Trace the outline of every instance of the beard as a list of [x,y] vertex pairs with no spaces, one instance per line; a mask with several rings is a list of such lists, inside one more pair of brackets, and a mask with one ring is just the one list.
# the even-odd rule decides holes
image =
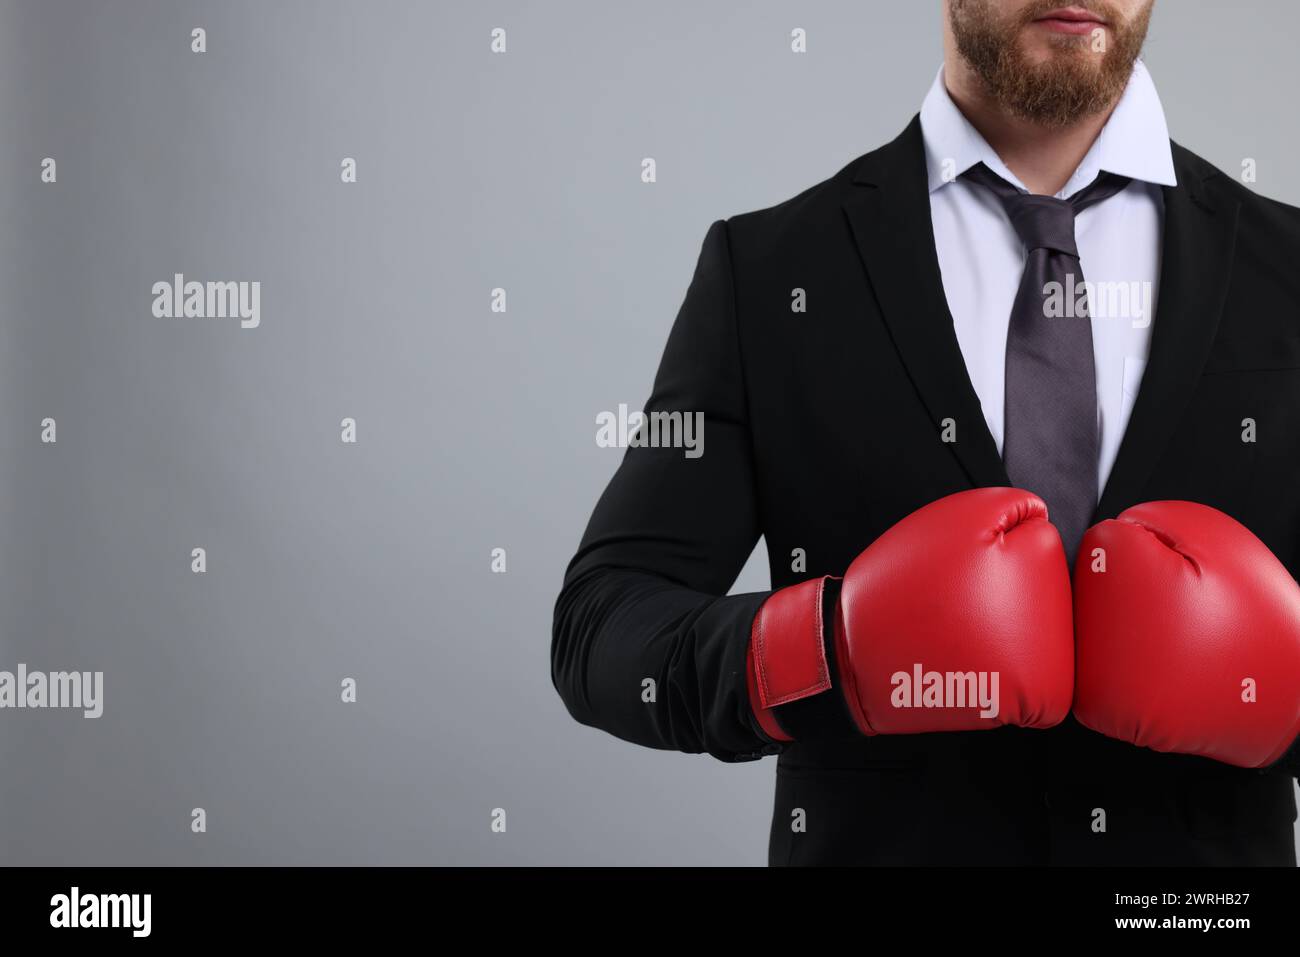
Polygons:
[[1095,49],[1093,36],[1063,35],[1051,37],[1052,52],[1045,60],[1036,63],[1023,49],[1019,37],[1024,26],[1062,5],[1061,0],[1035,0],[1009,21],[1000,19],[989,0],[950,0],[950,24],[957,49],[983,83],[995,103],[1014,115],[1046,127],[1059,128],[1109,109],[1122,94],[1145,40],[1154,0],[1128,20],[1106,0],[1076,0],[1072,3],[1104,18],[1109,28],[1102,51]]

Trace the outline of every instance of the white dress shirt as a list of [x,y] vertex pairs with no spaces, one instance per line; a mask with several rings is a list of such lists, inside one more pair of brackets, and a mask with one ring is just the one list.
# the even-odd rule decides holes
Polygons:
[[[1066,198],[1090,184],[1102,170],[1133,178],[1122,192],[1081,212],[1076,219],[1076,239],[1085,281],[1105,288],[1089,296],[1097,385],[1099,434],[1098,489],[1104,489],[1137,394],[1148,355],[1160,266],[1163,217],[1162,185],[1176,185],[1164,112],[1149,73],[1139,60],[1120,100],[1101,133],[1057,198]],[[965,364],[999,452],[1003,448],[1006,345],[1010,315],[1026,259],[1025,249],[992,191],[956,177],[979,162],[1021,189],[1025,188],[955,105],[946,90],[942,67],[921,108],[933,227],[943,286]]]

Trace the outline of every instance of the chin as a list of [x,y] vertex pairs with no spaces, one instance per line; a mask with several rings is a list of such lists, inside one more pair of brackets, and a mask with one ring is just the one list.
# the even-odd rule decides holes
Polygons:
[[1103,58],[1089,50],[1071,46],[1072,47],[1055,47],[1047,49],[1035,50],[1026,56],[1026,64],[1034,69],[1069,70],[1080,75],[1089,75],[1097,72],[1101,69]]
[[1084,58],[1101,58],[1092,49],[1090,36],[1052,35],[1050,36],[1037,36],[1029,38],[1021,45],[1022,52],[1033,62],[1038,62],[1053,58],[1068,56]]

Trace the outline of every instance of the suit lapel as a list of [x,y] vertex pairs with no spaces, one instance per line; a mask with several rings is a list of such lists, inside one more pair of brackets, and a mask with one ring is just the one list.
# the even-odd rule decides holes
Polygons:
[[974,487],[1005,486],[1010,483],[966,368],[944,293],[933,233],[922,132],[918,115],[896,140],[861,159],[843,206],[861,258],[893,342],[935,426],[935,441],[939,441],[942,420],[956,421],[956,441],[948,444]]
[[1164,188],[1163,253],[1156,314],[1149,359],[1130,419],[1096,515],[1097,519],[1112,517],[1136,502],[1195,388],[1217,331],[1226,296],[1235,241],[1238,207],[1237,201],[1212,197],[1204,187],[1204,175],[1192,167],[1190,153],[1173,144],[1177,186]]

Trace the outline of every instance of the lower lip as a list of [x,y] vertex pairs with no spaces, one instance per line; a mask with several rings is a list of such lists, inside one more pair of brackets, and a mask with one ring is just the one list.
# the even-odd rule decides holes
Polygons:
[[1033,21],[1037,24],[1053,32],[1075,35],[1088,35],[1099,29],[1105,29],[1104,24],[1098,21],[1057,19],[1050,18]]

